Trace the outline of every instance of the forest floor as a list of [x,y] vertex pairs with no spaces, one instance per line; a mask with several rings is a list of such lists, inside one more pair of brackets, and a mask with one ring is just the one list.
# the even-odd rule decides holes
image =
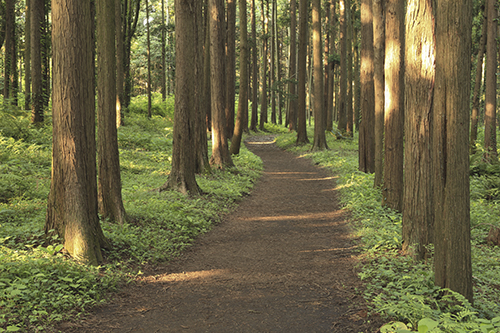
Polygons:
[[355,332],[377,332],[383,323],[380,318],[368,316],[368,309],[361,293],[363,286],[356,273],[357,255],[355,241],[351,235],[348,223],[348,212],[339,209],[338,193],[335,188],[335,177],[329,171],[314,166],[311,161],[281,150],[273,144],[273,135],[249,137],[245,143],[251,151],[262,158],[265,171],[249,196],[243,199],[237,208],[206,234],[200,237],[182,256],[146,272],[140,280],[125,287],[107,303],[96,308],[82,320],[58,325],[57,329],[63,332],[256,332]]

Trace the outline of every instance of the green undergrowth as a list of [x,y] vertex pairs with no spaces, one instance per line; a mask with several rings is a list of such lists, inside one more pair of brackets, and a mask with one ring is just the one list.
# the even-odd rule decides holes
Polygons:
[[[277,138],[277,144],[281,147],[311,159],[317,164],[330,169],[335,173],[343,207],[351,212],[353,231],[359,240],[360,262],[360,277],[365,283],[364,295],[371,307],[373,313],[378,313],[391,322],[383,327],[382,332],[500,332],[500,247],[487,246],[485,239],[491,224],[497,225],[500,220],[500,205],[498,200],[491,200],[491,193],[498,189],[486,177],[493,177],[494,173],[480,175],[473,172],[478,166],[471,161],[471,198],[472,252],[474,295],[474,305],[469,304],[462,296],[452,292],[446,293],[434,285],[433,265],[432,259],[425,262],[416,262],[411,258],[400,255],[402,214],[381,206],[381,191],[373,188],[373,175],[358,172],[358,153],[357,138],[337,140],[333,133],[327,133],[328,150],[311,152],[311,144],[296,146],[296,133],[288,133]],[[312,128],[309,128],[309,139],[313,138]]]
[[171,168],[173,103],[173,96],[163,103],[155,96],[152,119],[146,117],[147,100],[144,106],[144,97],[135,98],[118,132],[124,205],[128,216],[127,224],[119,225],[105,220],[101,221],[102,228],[111,245],[110,249],[103,249],[105,261],[100,267],[90,267],[73,261],[66,255],[59,239],[46,239],[43,230],[50,181],[52,128],[49,121],[45,126],[33,127],[29,121],[29,114],[20,110],[0,108],[0,331],[45,331],[58,321],[78,318],[91,307],[105,301],[106,294],[131,281],[146,268],[173,258],[192,243],[196,236],[209,230],[249,192],[262,170],[262,161],[243,146],[239,155],[234,157],[235,170],[225,171],[213,170],[210,174],[197,176],[197,181],[204,195],[190,197],[171,191],[157,192],[158,188],[166,182]]

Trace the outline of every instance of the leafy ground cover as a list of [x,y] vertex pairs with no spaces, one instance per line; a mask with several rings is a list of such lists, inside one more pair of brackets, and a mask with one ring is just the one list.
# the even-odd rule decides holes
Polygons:
[[104,250],[105,262],[101,267],[90,267],[75,262],[68,257],[58,239],[46,239],[43,232],[46,204],[50,183],[51,151],[51,126],[37,128],[31,126],[26,112],[10,108],[0,109],[0,331],[43,331],[56,322],[80,316],[89,308],[104,301],[107,294],[141,273],[141,269],[167,260],[178,255],[198,234],[206,232],[250,190],[262,171],[262,161],[243,147],[239,156],[233,158],[239,173],[214,171],[210,174],[198,176],[197,181],[206,195],[190,198],[176,192],[155,192],[167,179],[171,166],[173,97],[164,102],[156,95],[153,119],[147,119],[143,97],[136,98],[125,117],[125,125],[119,129],[118,136],[122,171],[123,199],[129,222],[121,226],[103,219],[102,227],[112,246],[110,250]]
[[[311,145],[295,146],[296,135],[292,133],[279,136],[276,143],[281,147],[310,158],[317,164],[333,170],[338,176],[337,184],[340,189],[342,205],[352,212],[352,223],[359,240],[359,249],[363,254],[364,259],[360,264],[360,278],[366,282],[366,288],[363,292],[365,297],[371,303],[372,311],[380,314],[391,322],[383,327],[382,332],[500,332],[500,247],[487,246],[485,239],[491,225],[498,225],[500,218],[499,196],[495,196],[498,191],[499,174],[482,164],[476,155],[471,160],[471,214],[472,236],[472,256],[475,298],[474,305],[469,304],[462,296],[455,293],[443,297],[442,290],[435,286],[432,265],[432,259],[426,262],[416,262],[410,258],[400,255],[402,215],[381,206],[381,192],[373,187],[373,176],[358,171],[357,138],[352,139],[338,140],[332,135],[326,136],[330,150],[311,152]],[[492,172],[477,172],[488,169]]]

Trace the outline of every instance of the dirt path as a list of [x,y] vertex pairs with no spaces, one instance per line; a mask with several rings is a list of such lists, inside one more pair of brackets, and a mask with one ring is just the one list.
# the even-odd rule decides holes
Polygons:
[[330,173],[312,165],[310,161],[296,157],[275,147],[270,136],[249,138],[247,146],[264,161],[264,174],[249,197],[244,200],[238,208],[210,232],[197,240],[195,245],[181,257],[158,269],[155,275],[147,276],[142,283],[124,290],[110,303],[97,309],[90,317],[74,326],[70,324],[59,328],[66,332],[280,332],[376,332],[381,323],[377,320],[368,322],[364,300],[354,291],[361,286],[354,271],[353,245],[348,235],[345,212],[339,210],[333,177]]

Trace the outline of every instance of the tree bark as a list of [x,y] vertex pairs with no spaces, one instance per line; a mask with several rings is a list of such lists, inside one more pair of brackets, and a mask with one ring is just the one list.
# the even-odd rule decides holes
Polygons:
[[313,150],[321,150],[329,148],[328,147],[326,142],[324,116],[324,100],[323,96],[324,91],[323,82],[324,79],[323,74],[322,50],[323,50],[321,38],[322,38],[321,27],[321,4],[320,0],[312,0],[312,18],[313,40],[314,86],[315,93],[314,96],[314,116],[315,120],[314,125],[314,133]]
[[267,16],[268,14],[265,9],[264,2],[266,0],[261,0],[261,11],[262,33],[263,34],[262,41],[262,55],[261,53],[262,61],[262,69],[260,91],[260,99],[261,97],[260,106],[261,104],[260,115],[259,130],[264,130],[264,125],[267,121],[267,110],[268,106],[267,89],[267,74],[268,52],[267,48],[268,40],[268,31]]
[[227,138],[231,138],[234,132],[235,102],[235,84],[236,80],[235,65],[235,40],[236,8],[236,4],[235,0],[227,0],[227,21],[226,64],[226,88],[227,86],[225,112],[226,118]]
[[383,159],[384,153],[384,39],[385,41],[384,23],[383,0],[373,0],[372,4],[373,18],[374,48],[374,72],[375,110],[375,172],[374,187],[378,187],[382,186],[384,176],[383,175],[384,170],[383,169],[384,163]]
[[32,113],[31,119],[33,123],[40,123],[44,121],[43,106],[43,96],[42,73],[42,64],[41,41],[42,36],[41,33],[44,11],[44,4],[43,0],[30,0],[31,5],[30,10],[31,22],[30,29],[31,51],[31,67],[32,89],[32,103],[31,107]]
[[296,0],[290,0],[290,37],[289,72],[289,94],[288,125],[289,131],[293,131],[297,129],[297,95],[296,97],[297,75],[296,71],[297,69],[297,48],[296,43],[297,39],[296,34]]
[[6,20],[5,29],[5,47],[4,70],[4,87],[3,94],[5,104],[8,100],[13,105],[17,105],[17,57],[15,31],[15,0],[5,0],[5,7]]
[[[435,208],[435,234],[440,236],[435,238],[435,285],[450,289],[461,294],[472,303],[473,297],[470,231],[469,159],[468,150],[468,137],[463,133],[469,133],[471,45],[472,15],[472,0],[443,0],[436,3],[436,80],[434,100],[433,147],[432,159],[434,164],[434,184],[433,188]],[[496,53],[488,53],[494,57],[496,59]],[[490,11],[487,18],[490,19]]]
[[346,23],[346,48],[347,64],[346,62],[347,69],[346,104],[345,103],[346,111],[346,135],[349,137],[353,137],[353,78],[352,35],[353,25],[351,9],[351,0],[344,0],[346,6],[345,10],[346,18],[345,25]]
[[324,104],[327,105],[326,112],[326,131],[330,132],[333,130],[334,102],[334,87],[335,83],[334,79],[335,75],[335,68],[336,62],[332,57],[336,56],[336,48],[335,44],[336,34],[337,28],[335,27],[336,21],[336,17],[335,6],[336,0],[329,0],[330,12],[330,32],[329,49],[328,66],[327,66],[329,73],[328,80],[327,103]]
[[308,31],[307,22],[308,24],[308,8],[309,0],[299,1],[299,39],[297,63],[298,67],[298,86],[297,117],[298,121],[297,134],[297,144],[305,144],[309,142],[307,135],[306,126],[306,72],[307,41]]
[[121,182],[116,120],[116,80],[115,21],[108,19],[115,14],[115,0],[102,0],[97,2],[97,62],[98,71],[97,75],[98,101],[98,194],[99,212],[104,218],[108,218],[121,224],[125,222],[126,216],[121,193],[122,187]]
[[162,100],[165,101],[166,99],[167,94],[166,85],[166,36],[165,13],[165,0],[161,0],[161,15],[162,19],[161,26],[161,39],[162,37],[161,44],[161,86]]
[[115,31],[116,35],[115,39],[116,47],[116,126],[119,127],[123,124],[124,114],[122,108],[124,101],[124,89],[124,45],[123,40],[122,21],[122,17],[121,0],[115,0]]
[[191,134],[195,132],[196,110],[196,85],[192,83],[196,81],[196,68],[192,62],[196,58],[197,42],[197,10],[202,11],[198,0],[175,0],[176,13],[175,17],[176,35],[176,50],[175,103],[173,136],[172,169],[167,182],[159,190],[173,189],[185,194],[195,195],[201,193],[195,177],[195,166],[196,162],[195,155],[195,136]]
[[149,11],[149,1],[145,0],[146,12],[146,20],[147,42],[147,85],[148,107],[147,114],[148,118],[152,118],[152,95],[151,82],[152,84],[151,75],[151,51],[150,34]]
[[240,87],[238,108],[234,134],[232,138],[230,150],[231,154],[239,154],[242,136],[244,129],[244,120],[248,118],[246,116],[248,113],[248,46],[247,31],[247,23],[246,0],[239,0],[239,11],[240,33]]
[[223,169],[234,166],[228,148],[228,141],[226,133],[225,103],[226,99],[225,94],[226,94],[225,81],[226,77],[225,64],[225,25],[224,0],[209,0],[210,24],[210,44],[211,84],[212,133],[212,155],[210,161],[211,166],[218,169]]
[[100,226],[98,215],[96,172],[95,113],[92,61],[92,19],[89,1],[52,0],[53,85],[53,136],[52,175],[45,226],[45,231],[48,236],[55,231],[64,241],[65,249],[75,258],[95,265],[102,261],[101,247],[107,244]]
[[256,9],[255,0],[252,0],[251,15],[252,39],[253,40],[252,47],[252,83],[252,111],[250,131],[257,131],[258,115],[258,96],[257,92],[259,79],[258,76],[258,58],[256,38],[257,38],[256,29]]
[[497,35],[497,24],[496,20],[497,16],[494,0],[488,0],[486,1],[488,29],[487,30],[486,61],[485,82],[485,121],[484,144],[485,154],[484,159],[489,162],[497,162],[496,117],[496,96],[497,80],[496,76],[497,68],[497,60],[496,56],[497,52],[497,43],[496,39]]
[[403,252],[420,260],[425,258],[428,252],[426,246],[433,242],[434,217],[432,194],[432,160],[431,156],[432,138],[433,101],[435,81],[435,46],[433,10],[430,3],[426,0],[411,0],[407,4],[405,43],[405,81],[406,85],[405,94],[405,147],[404,168],[405,172],[404,186],[402,232],[403,242]]
[[404,2],[397,0],[386,0],[385,17],[385,128],[384,184],[382,194],[383,200],[383,204],[392,209],[401,212],[402,210],[403,188],[403,162],[404,158],[403,154],[404,104],[404,66]]
[[482,81],[483,67],[484,54],[486,46],[487,26],[487,13],[485,9],[482,29],[482,33],[478,49],[475,84],[473,94],[472,104],[471,119],[470,148],[470,154],[474,154],[476,151],[476,146],[478,127],[478,122],[480,103],[480,98]]
[[359,137],[359,170],[363,172],[370,173],[375,172],[375,143],[374,122],[375,114],[374,105],[375,101],[374,92],[374,60],[373,37],[373,18],[371,4],[371,0],[362,0],[361,5],[361,61],[360,68],[361,98],[361,117]]
[[31,27],[31,0],[26,0],[25,13],[26,17],[25,24],[25,50],[24,55],[25,83],[24,87],[25,99],[24,110],[31,110],[31,35],[30,31]]
[[339,15],[340,33],[339,41],[340,47],[340,78],[339,89],[338,114],[338,129],[341,133],[345,134],[347,131],[347,109],[346,105],[347,101],[347,36],[347,17],[346,0],[339,0],[339,5],[340,11]]

